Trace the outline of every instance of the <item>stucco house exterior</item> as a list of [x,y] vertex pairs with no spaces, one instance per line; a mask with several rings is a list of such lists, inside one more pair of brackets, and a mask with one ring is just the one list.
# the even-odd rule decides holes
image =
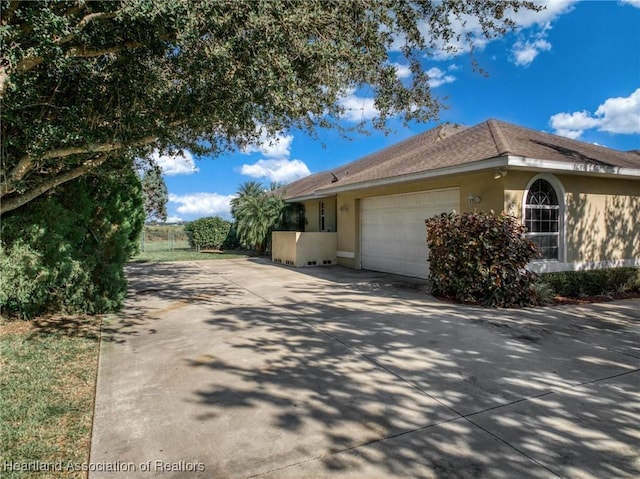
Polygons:
[[273,232],[271,257],[275,262],[297,266],[332,264],[426,278],[429,274],[425,227],[425,219],[444,212],[503,211],[515,216],[527,227],[528,234],[540,247],[544,257],[529,264],[532,271],[545,272],[624,266],[640,266],[640,151],[623,152],[490,119],[472,127],[445,125],[430,130],[340,167],[303,178],[284,186],[286,201],[305,205],[306,225],[304,232]]

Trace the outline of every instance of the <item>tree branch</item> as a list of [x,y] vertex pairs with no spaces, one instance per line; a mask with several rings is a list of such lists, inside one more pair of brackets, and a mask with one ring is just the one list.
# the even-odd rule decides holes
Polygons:
[[[143,44],[140,42],[131,41],[120,45],[98,48],[92,48],[85,46],[78,46],[72,47],[65,53],[67,57],[80,58],[93,58],[108,54],[117,53],[124,50],[139,48]],[[12,69],[11,65],[4,65],[0,66],[0,100],[4,95],[5,89],[10,80],[11,71],[23,72],[27,72],[33,69],[45,61],[45,56],[28,56],[18,61],[16,65]],[[85,15],[76,25],[74,33],[59,38],[54,41],[55,44],[60,45],[66,44],[76,38],[78,33],[93,21],[114,18],[118,15],[119,11],[114,12],[98,12]],[[11,2],[8,15],[13,15],[15,10],[21,2]],[[6,24],[5,16],[5,12],[3,12],[2,24]],[[170,35],[162,39],[167,40],[174,37]],[[76,11],[79,11],[85,7],[82,7]]]
[[97,158],[88,161],[73,169],[59,175],[51,178],[34,188],[18,196],[6,199],[4,199],[0,205],[0,215],[14,210],[26,204],[39,196],[55,187],[84,175],[93,169],[105,162],[109,155],[102,155]]
[[130,42],[123,43],[125,44],[93,49],[86,46],[72,47],[66,52],[66,56],[77,58],[92,58],[108,54],[117,53],[124,50],[134,49],[143,45],[139,42],[130,41]]
[[[23,156],[7,175],[7,183],[10,184],[22,180],[25,176],[33,167],[36,161],[46,160],[66,157],[79,154],[101,153],[113,151],[129,147],[143,146],[153,142],[158,138],[155,136],[150,136],[131,142],[124,142],[120,141],[84,147],[71,147],[58,149],[47,152],[42,155],[35,158],[29,155]],[[1,195],[6,193],[0,192]]]
[[[93,58],[108,54],[117,53],[126,49],[134,49],[140,47],[142,43],[131,41],[121,45],[92,49],[85,46],[79,47],[71,47],[66,53],[67,56],[78,58]],[[45,61],[43,56],[31,56],[22,59],[17,63],[14,69],[6,66],[0,66],[0,99],[2,98],[9,80],[11,70],[22,72],[30,71]]]
[[87,15],[80,20],[76,26],[74,32],[61,38],[54,43],[61,45],[67,43],[75,38],[79,32],[80,32],[90,23],[94,20],[99,19],[108,19],[115,18],[118,12],[99,12],[93,13]]
[[2,11],[1,16],[1,21],[2,25],[7,25],[13,17],[18,7],[22,1],[10,1],[8,7]]
[[[139,42],[130,41],[123,44],[100,48],[93,49],[86,46],[78,46],[72,47],[65,53],[67,57],[82,58],[92,58],[111,53],[117,53],[126,49],[134,49],[143,45]],[[43,56],[32,56],[21,59],[16,65],[15,70],[21,72],[25,72],[34,68],[45,61]]]

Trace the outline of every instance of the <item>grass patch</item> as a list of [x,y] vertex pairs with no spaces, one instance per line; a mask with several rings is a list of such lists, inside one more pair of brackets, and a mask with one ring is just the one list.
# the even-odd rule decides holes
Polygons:
[[194,261],[245,258],[249,256],[249,253],[244,251],[202,251],[198,252],[191,249],[186,241],[176,241],[173,246],[166,241],[160,241],[158,242],[146,242],[144,250],[130,260],[135,263],[150,262],[185,261]]
[[[66,317],[23,321],[3,322],[0,326],[0,414],[2,426],[0,430],[0,477],[5,478],[85,478],[87,473],[68,469],[68,463],[88,464],[89,457],[99,345],[100,319],[95,317]],[[7,463],[34,464],[30,467],[58,469],[44,472],[8,470]]]

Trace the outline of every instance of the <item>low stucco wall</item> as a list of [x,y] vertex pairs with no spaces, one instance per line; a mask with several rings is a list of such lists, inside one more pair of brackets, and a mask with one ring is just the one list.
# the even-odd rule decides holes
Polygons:
[[272,260],[276,262],[291,265],[295,265],[296,259],[296,244],[298,232],[289,232],[279,231],[272,233]]
[[273,232],[272,237],[272,260],[275,262],[300,267],[322,265],[333,265],[337,264],[336,250],[337,240],[337,233],[333,232]]
[[296,245],[296,267],[335,264],[337,263],[336,253],[337,233],[333,232],[307,232],[298,234]]

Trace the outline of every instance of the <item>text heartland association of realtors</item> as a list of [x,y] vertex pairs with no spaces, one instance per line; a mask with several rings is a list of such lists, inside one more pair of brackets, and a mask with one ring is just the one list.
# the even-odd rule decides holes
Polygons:
[[204,472],[206,469],[204,464],[199,462],[188,462],[184,461],[172,462],[166,462],[158,460],[154,461],[150,460],[139,464],[128,462],[110,462],[82,463],[70,461],[47,462],[39,461],[20,462],[6,461],[2,464],[2,472],[134,472],[138,471],[147,472]]

